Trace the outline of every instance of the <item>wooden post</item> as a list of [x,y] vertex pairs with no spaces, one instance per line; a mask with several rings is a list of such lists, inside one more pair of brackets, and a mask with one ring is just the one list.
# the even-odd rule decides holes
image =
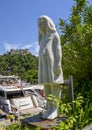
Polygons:
[[74,111],[74,102],[73,104],[74,99],[74,95],[73,82],[73,76],[69,76],[69,80],[70,82],[69,86],[70,94],[70,100],[72,103],[72,108]]
[[73,82],[73,77],[74,76],[70,75],[68,80],[64,80],[64,83],[62,84],[70,86],[69,87],[70,99],[70,100],[72,103],[72,108],[74,111],[74,105],[73,101],[74,99],[74,95]]

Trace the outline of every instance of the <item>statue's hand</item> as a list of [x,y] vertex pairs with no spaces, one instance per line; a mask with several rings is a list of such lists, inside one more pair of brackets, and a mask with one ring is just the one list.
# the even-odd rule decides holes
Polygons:
[[61,70],[56,70],[55,72],[56,76],[59,76],[61,72]]

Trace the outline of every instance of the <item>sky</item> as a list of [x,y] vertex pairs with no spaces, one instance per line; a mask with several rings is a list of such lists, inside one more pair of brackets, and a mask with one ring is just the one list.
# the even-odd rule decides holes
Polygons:
[[[67,19],[71,13],[71,9],[73,4],[74,6],[74,1],[72,0],[0,0],[0,55],[2,55],[5,53],[6,53],[12,49],[29,49],[33,55],[38,55],[39,48],[38,41],[38,27],[37,22],[38,18],[42,15],[46,15],[50,17],[57,26],[58,23],[60,18],[67,20]],[[90,0],[88,1],[92,3],[92,0]]]

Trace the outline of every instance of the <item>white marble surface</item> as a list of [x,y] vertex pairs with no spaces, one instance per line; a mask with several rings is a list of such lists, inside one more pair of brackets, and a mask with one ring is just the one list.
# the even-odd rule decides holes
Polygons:
[[[61,95],[61,89],[59,85],[61,83],[63,83],[63,79],[62,64],[61,65],[62,59],[62,51],[61,47],[59,34],[58,34],[54,24],[52,20],[47,16],[40,16],[38,20],[38,24],[39,46],[40,46],[39,53],[39,61],[38,82],[39,84],[43,84],[47,83],[47,84],[51,83],[55,83],[58,85],[44,85],[45,89],[46,97],[50,94],[59,98]],[[55,106],[54,100],[50,101],[47,100],[47,111],[43,116],[43,118],[49,119],[53,119],[57,117],[58,115],[58,108],[59,107]],[[51,110],[48,110],[51,108],[48,106],[52,106]]]

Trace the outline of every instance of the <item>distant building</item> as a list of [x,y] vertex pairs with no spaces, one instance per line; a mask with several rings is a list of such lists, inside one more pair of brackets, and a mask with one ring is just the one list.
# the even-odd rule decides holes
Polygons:
[[25,55],[31,53],[29,50],[30,49],[15,49],[17,50],[11,49],[10,52],[7,52],[12,55],[20,54]]

